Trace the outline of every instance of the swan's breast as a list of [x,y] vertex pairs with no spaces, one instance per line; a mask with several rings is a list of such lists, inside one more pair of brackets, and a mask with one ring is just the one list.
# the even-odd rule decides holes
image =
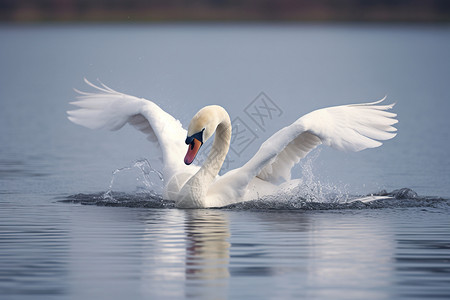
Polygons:
[[179,199],[181,190],[186,183],[192,176],[192,174],[188,173],[177,173],[169,179],[167,184],[165,187],[164,199],[171,200],[177,201]]

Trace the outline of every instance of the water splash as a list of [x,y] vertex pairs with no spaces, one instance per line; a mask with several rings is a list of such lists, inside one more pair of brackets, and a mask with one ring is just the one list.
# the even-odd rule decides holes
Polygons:
[[[450,206],[450,200],[434,197],[419,196],[413,190],[406,188],[395,190],[391,192],[382,191],[363,196],[359,195],[352,195],[347,192],[345,187],[327,183],[323,183],[314,175],[313,168],[314,162],[320,154],[320,149],[310,154],[301,165],[302,176],[297,185],[275,196],[265,197],[255,200],[238,203],[224,207],[224,209],[243,210],[321,210],[387,208],[428,207]],[[148,160],[140,159],[128,166],[114,170],[112,176],[108,190],[102,193],[72,195],[59,200],[63,202],[78,203],[88,205],[154,208],[175,208],[175,202],[162,199],[163,179],[161,172],[153,168]],[[123,191],[131,186],[135,188],[130,192]]]
[[293,200],[297,201],[300,199],[304,202],[335,203],[346,203],[349,199],[349,194],[345,186],[339,186],[335,184],[323,182],[314,175],[313,168],[316,159],[320,156],[321,149],[317,149],[308,155],[301,165],[301,178],[298,185],[284,194],[285,198],[287,196],[291,201]]
[[152,197],[161,198],[164,180],[161,172],[153,168],[147,159],[140,159],[135,161],[132,165],[120,168],[113,171],[109,187],[102,197],[104,200],[117,201],[112,193],[118,184],[119,175],[123,175],[123,180],[128,187],[133,186],[133,183],[129,183],[125,181],[133,180],[135,185],[135,189],[133,193],[138,194],[146,194]]

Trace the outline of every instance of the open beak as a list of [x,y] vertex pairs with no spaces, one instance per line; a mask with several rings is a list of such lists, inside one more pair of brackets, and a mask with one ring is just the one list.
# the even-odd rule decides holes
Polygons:
[[202,142],[195,138],[193,138],[191,143],[189,144],[187,153],[184,159],[184,161],[186,165],[190,165],[192,163],[196,156],[202,144]]

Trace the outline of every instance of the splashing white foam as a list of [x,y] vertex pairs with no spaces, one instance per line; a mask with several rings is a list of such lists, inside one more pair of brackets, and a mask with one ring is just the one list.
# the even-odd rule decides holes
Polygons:
[[320,155],[321,149],[317,149],[317,150],[310,154],[303,164],[302,167],[302,183],[298,187],[298,196],[303,197],[306,201],[315,202],[322,202],[343,203],[348,200],[348,193],[346,190],[345,186],[340,186],[332,183],[326,182],[321,182],[314,174],[313,170],[313,166],[315,161]]
[[[324,203],[345,203],[349,201],[349,195],[345,188],[334,184],[321,182],[315,175],[313,171],[314,163],[319,156],[321,151],[318,149],[311,153],[301,164],[301,177],[294,186],[274,196],[265,197],[259,200],[276,201],[288,203],[303,203],[307,202]],[[110,183],[108,190],[104,193],[102,199],[110,201],[114,201],[113,192],[124,192],[134,194],[146,194],[155,197],[162,198],[163,184],[163,177],[160,171],[153,168],[147,159],[140,159],[135,161],[129,166],[120,168],[113,171]]]
[[318,149],[308,155],[308,156],[301,164],[301,178],[297,181],[297,185],[290,188],[275,196],[268,197],[260,200],[267,200],[272,201],[274,200],[288,202],[292,204],[293,202],[298,203],[312,202],[323,203],[345,203],[349,200],[349,195],[345,187],[330,183],[325,182],[321,182],[321,180],[316,177],[313,171],[313,166],[315,161],[319,156],[321,151]]
[[113,171],[109,187],[107,191],[103,195],[103,199],[111,200],[115,200],[112,195],[113,191],[118,189],[122,192],[130,188],[135,189],[131,192],[142,194],[148,194],[152,196],[160,197],[162,195],[163,183],[163,178],[162,173],[152,167],[150,163],[147,159],[138,159],[129,166],[120,168]]

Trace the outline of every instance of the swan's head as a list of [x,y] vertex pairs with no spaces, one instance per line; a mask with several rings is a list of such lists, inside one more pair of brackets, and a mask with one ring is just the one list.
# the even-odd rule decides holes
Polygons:
[[187,137],[185,143],[189,145],[187,153],[185,157],[184,162],[188,165],[192,163],[196,156],[202,144],[206,142],[214,133],[218,125],[222,120],[221,115],[223,108],[215,105],[211,105],[203,108],[193,117],[189,125],[188,130]]

